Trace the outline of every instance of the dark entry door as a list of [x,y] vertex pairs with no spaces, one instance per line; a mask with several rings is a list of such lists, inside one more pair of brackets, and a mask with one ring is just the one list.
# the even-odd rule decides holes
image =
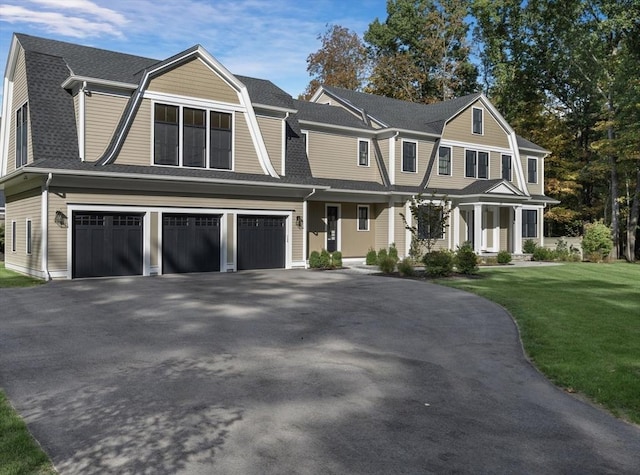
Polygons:
[[286,255],[286,218],[279,216],[265,216],[246,215],[237,217],[237,264],[238,270],[284,268]]
[[327,206],[327,241],[326,245],[327,251],[332,252],[337,251],[338,235],[338,206]]
[[141,214],[108,213],[90,212],[75,212],[73,216],[73,278],[92,277],[138,275],[143,274],[143,222]]
[[163,219],[162,252],[163,258],[163,273],[182,273],[220,271],[220,215],[206,215],[164,214]]

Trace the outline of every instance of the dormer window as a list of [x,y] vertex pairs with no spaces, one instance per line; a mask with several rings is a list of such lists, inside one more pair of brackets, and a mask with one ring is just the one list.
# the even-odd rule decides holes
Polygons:
[[472,110],[472,133],[474,134],[483,135],[483,109],[474,107]]
[[154,109],[154,165],[180,166],[198,168],[207,168],[231,170],[232,166],[232,114],[216,111],[209,111],[205,109],[193,108],[156,103]]
[[27,164],[28,138],[28,107],[26,103],[16,111],[16,169]]
[[358,165],[368,167],[369,165],[369,140],[358,140]]

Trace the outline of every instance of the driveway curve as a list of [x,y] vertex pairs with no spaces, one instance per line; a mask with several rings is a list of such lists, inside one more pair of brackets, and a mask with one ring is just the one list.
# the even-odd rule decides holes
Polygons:
[[345,273],[292,270],[53,282],[37,288],[0,290],[0,383],[61,474],[243,474],[590,473],[636,473],[640,464],[640,429],[555,388],[525,360],[513,320],[501,307],[471,294],[422,282]]

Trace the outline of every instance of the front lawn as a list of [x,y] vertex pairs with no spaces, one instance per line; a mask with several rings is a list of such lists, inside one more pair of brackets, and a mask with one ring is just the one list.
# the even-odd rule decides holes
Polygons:
[[4,262],[0,262],[0,288],[13,287],[23,287],[36,285],[40,284],[44,282],[43,280],[30,277],[11,271],[6,269]]
[[573,263],[559,266],[527,268],[481,268],[478,279],[439,279],[438,283],[472,292],[485,297],[505,307],[517,321],[526,352],[540,370],[558,385],[570,391],[577,391],[609,409],[616,416],[640,424],[640,266],[626,263],[603,264]]

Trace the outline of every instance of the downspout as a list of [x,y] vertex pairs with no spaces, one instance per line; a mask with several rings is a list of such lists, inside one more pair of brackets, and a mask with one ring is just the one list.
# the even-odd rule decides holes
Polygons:
[[85,161],[85,106],[86,108],[85,101],[86,103],[85,95],[87,92],[87,81],[83,81],[80,89],[78,95],[78,116],[78,145],[81,161]]
[[48,265],[48,227],[49,205],[49,187],[52,181],[53,175],[49,173],[42,192],[41,221],[42,243],[42,266],[46,282],[51,280]]
[[303,198],[303,240],[303,259],[305,263],[305,268],[308,268],[307,262],[308,246],[307,218],[308,216],[308,207],[307,202],[309,198],[315,194],[317,190],[314,188],[308,195]]

